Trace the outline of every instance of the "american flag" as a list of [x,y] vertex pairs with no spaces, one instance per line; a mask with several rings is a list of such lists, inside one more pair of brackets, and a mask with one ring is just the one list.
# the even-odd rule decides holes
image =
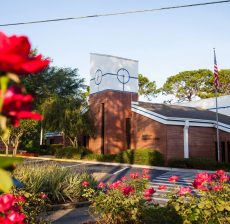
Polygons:
[[217,90],[219,86],[219,84],[218,69],[216,57],[215,48],[214,51],[214,85]]

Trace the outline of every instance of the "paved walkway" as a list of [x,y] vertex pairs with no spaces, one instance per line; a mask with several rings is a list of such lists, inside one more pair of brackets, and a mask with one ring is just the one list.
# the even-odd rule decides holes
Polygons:
[[79,224],[86,223],[90,221],[94,221],[94,220],[90,215],[88,211],[89,208],[87,207],[79,207],[81,208],[77,208],[61,210],[50,212],[46,218],[48,220],[52,222],[50,223],[57,224]]

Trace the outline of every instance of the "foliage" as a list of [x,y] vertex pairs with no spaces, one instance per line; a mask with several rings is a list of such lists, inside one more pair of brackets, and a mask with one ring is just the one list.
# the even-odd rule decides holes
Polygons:
[[15,168],[16,164],[20,163],[22,159],[10,157],[0,157],[0,177],[5,181],[0,181],[0,192],[9,192],[12,185],[13,184],[11,176],[10,176],[8,171],[12,171]]
[[[201,70],[187,71],[181,72],[175,75],[169,77],[164,84],[162,88],[162,93],[165,95],[173,95],[179,102],[188,101],[192,101],[195,97],[206,98],[213,97],[215,96],[214,77],[213,72],[209,70],[205,69],[199,69]],[[219,75],[220,87],[218,91],[218,96],[224,95],[228,95],[230,92],[230,69],[224,69],[219,71]]]
[[48,199],[46,195],[42,192],[37,194],[33,194],[26,192],[26,191],[14,188],[12,192],[15,198],[16,197],[21,199],[20,205],[22,206],[22,210],[24,215],[25,215],[25,223],[34,224],[45,224],[49,222],[47,222],[38,216],[41,214],[41,213],[46,211]]
[[81,96],[81,92],[85,87],[84,83],[84,79],[80,78],[77,69],[65,68],[61,68],[49,66],[41,72],[37,74],[29,74],[23,78],[22,82],[26,87],[27,91],[31,93],[36,96],[36,108],[40,108],[40,106],[46,101],[56,96],[68,97],[70,96],[77,97]]
[[186,101],[190,101],[201,93],[203,94],[202,88],[206,88],[205,84],[206,84],[207,77],[211,77],[213,75],[211,71],[203,69],[201,70],[187,71],[181,72],[175,75],[168,77],[162,88],[162,93],[165,95],[172,95],[180,102]]
[[87,112],[87,106],[83,97],[82,99],[71,97],[53,97],[50,101],[46,101],[42,106],[42,110],[44,115],[44,119],[43,124],[46,130],[55,131],[59,130],[63,132],[65,136],[71,143],[73,147],[77,147],[79,139],[83,134],[88,135],[86,134],[93,135],[93,127],[90,116],[89,112]]
[[57,148],[55,152],[55,156],[58,158],[64,158],[62,157],[67,158],[73,158],[74,154],[77,150],[78,149],[70,146],[69,147],[61,148]]
[[180,195],[179,192],[175,192],[171,193],[171,199],[168,204],[173,207],[182,218],[184,223],[193,224],[198,224],[200,223],[207,224],[211,223],[216,224],[226,224],[230,222],[230,186],[228,182],[229,177],[225,174],[223,170],[220,170],[213,174],[199,173],[194,180],[193,185],[197,190],[192,193],[188,193]]
[[38,194],[39,192],[43,192],[48,195],[48,197],[52,203],[59,203],[69,201],[77,201],[81,200],[81,193],[82,189],[81,182],[86,179],[94,182],[92,176],[84,172],[80,173],[75,173],[68,169],[59,166],[54,164],[50,165],[49,164],[45,165],[21,165],[16,168],[14,172],[15,177],[26,185],[24,190],[32,194]]
[[[151,149],[145,149],[129,150],[123,151],[117,154],[95,154],[88,150],[88,149],[80,147],[76,149],[77,148],[73,148],[69,147],[69,149],[64,148],[62,149],[58,149],[58,153],[56,153],[56,157],[59,158],[67,158],[67,154],[72,155],[68,158],[80,159],[89,160],[94,160],[106,162],[115,162],[133,164],[147,165],[160,166],[164,165],[164,158],[162,154],[159,151]],[[67,151],[70,150],[71,152]]]
[[109,185],[107,185],[101,182],[98,186],[98,189],[96,190],[87,185],[87,182],[82,183],[85,188],[85,192],[84,196],[88,198],[92,202],[91,209],[92,212],[98,220],[99,223],[109,223],[113,224],[132,223],[140,223],[142,215],[143,210],[145,210],[147,206],[150,206],[151,198],[155,191],[153,188],[149,188],[149,182],[147,178],[144,178],[148,175],[145,170],[142,174],[134,173],[130,174],[130,177],[123,178],[123,180],[115,182]]
[[160,93],[160,89],[157,89],[156,82],[154,81],[150,81],[148,78],[141,74],[138,74],[138,84],[139,88],[138,93],[141,97],[143,95],[145,97],[149,100],[151,100],[151,98],[155,97]]
[[229,171],[230,169],[230,164],[217,162],[206,158],[190,158],[188,159],[173,159],[168,162],[168,166],[172,167],[185,168],[197,169],[210,170],[223,169],[227,171]]

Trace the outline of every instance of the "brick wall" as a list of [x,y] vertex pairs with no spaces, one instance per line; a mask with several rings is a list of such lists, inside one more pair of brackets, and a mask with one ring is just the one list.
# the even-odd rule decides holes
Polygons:
[[90,94],[89,102],[92,115],[93,115],[96,132],[94,138],[90,138],[89,143],[89,148],[93,151],[97,153],[101,153],[102,139],[101,133],[102,129],[102,104],[104,104],[104,154],[112,154],[117,153],[123,150],[127,149],[126,140],[126,128],[125,126],[126,118],[131,118],[132,113],[131,112],[131,101],[138,101],[138,95],[135,93],[124,92],[114,91],[105,91],[101,92],[91,95]]

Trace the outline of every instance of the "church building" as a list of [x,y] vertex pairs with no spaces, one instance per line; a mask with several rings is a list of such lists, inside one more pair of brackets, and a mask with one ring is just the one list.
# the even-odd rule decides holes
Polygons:
[[[93,116],[96,132],[94,136],[89,139],[88,146],[93,152],[105,154],[115,154],[127,149],[131,149],[146,148],[160,151],[163,155],[166,161],[175,158],[203,157],[217,160],[218,156],[216,132],[216,115],[214,112],[198,108],[175,105],[152,103],[142,102],[138,101],[138,61],[134,60],[106,55],[92,53],[90,56],[90,76],[91,74],[89,103],[91,112]],[[230,117],[225,115],[219,114],[220,158],[222,162],[230,162]]]

